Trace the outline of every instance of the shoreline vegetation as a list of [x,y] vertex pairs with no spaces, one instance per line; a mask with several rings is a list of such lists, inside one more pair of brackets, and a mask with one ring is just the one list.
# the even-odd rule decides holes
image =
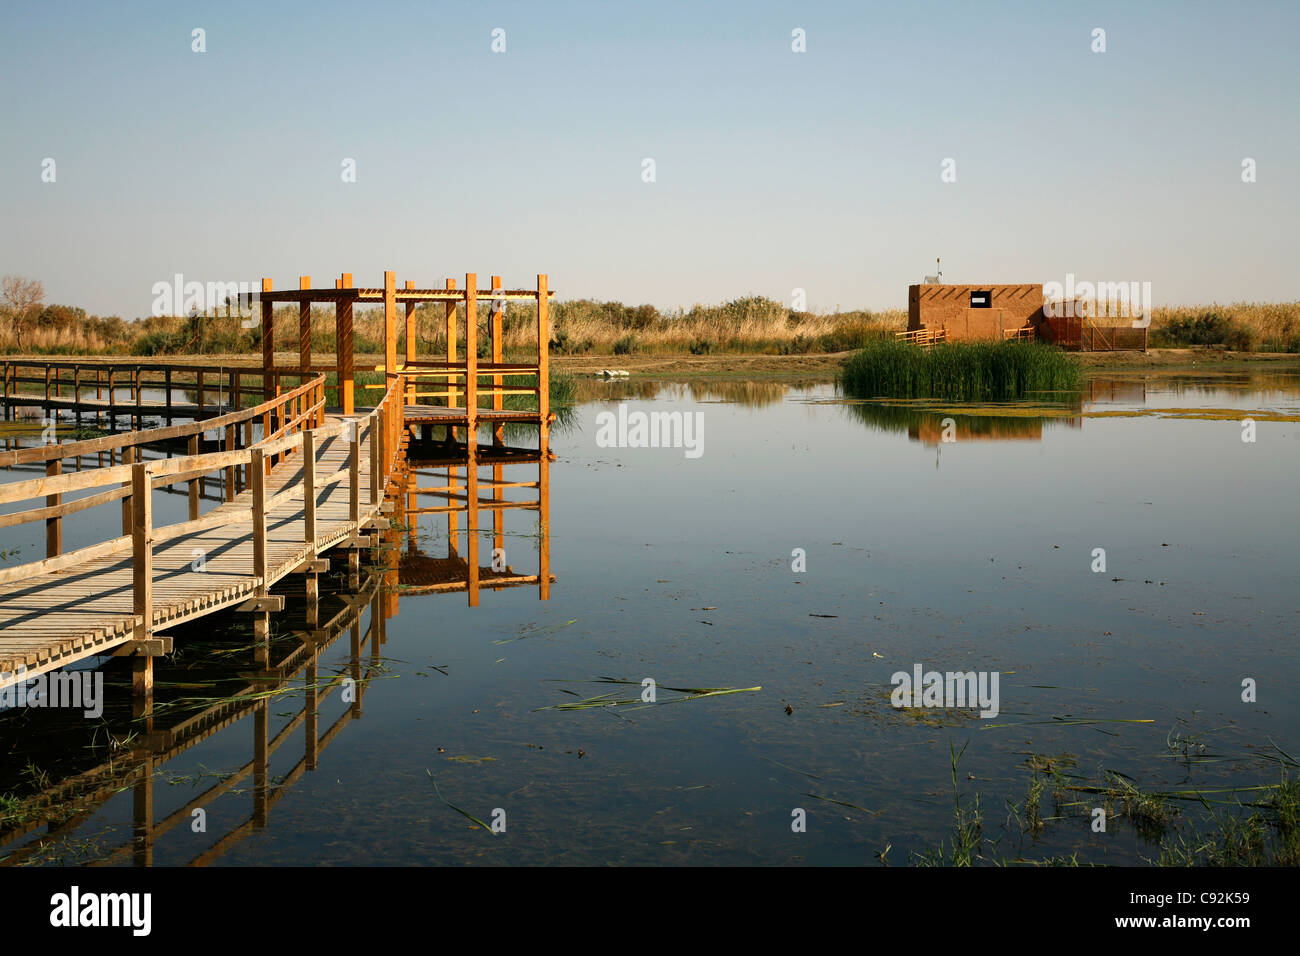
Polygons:
[[957,402],[1018,400],[1037,393],[1075,393],[1083,386],[1082,369],[1066,353],[1050,345],[1028,342],[951,342],[923,348],[898,340],[879,340],[856,352],[844,365],[840,381],[846,395],[861,398],[881,397],[902,399],[931,398]]
[[[550,310],[552,356],[574,358],[673,355],[704,357],[720,354],[781,356],[830,355],[861,349],[907,328],[907,309],[812,312],[791,310],[779,301],[749,295],[720,304],[670,310],[585,299],[553,301]],[[217,315],[152,316],[130,320],[92,315],[79,307],[45,303],[41,282],[7,275],[0,290],[0,355],[132,357],[254,355],[261,347],[260,322],[243,329],[238,312],[219,306]],[[1215,348],[1234,353],[1300,354],[1300,301],[1152,308],[1149,338],[1150,349]],[[445,323],[442,304],[426,303],[415,310],[419,354],[445,353]],[[382,309],[357,307],[354,318],[354,341],[357,354],[383,354]],[[535,338],[533,309],[508,305],[504,316],[505,353],[523,353]],[[299,317],[296,304],[277,307],[274,318],[277,345],[297,350]],[[334,316],[330,307],[313,308],[312,343],[315,352],[333,352]],[[1093,319],[1098,326],[1129,326],[1128,318]],[[486,320],[489,303],[480,303],[479,319]],[[403,329],[399,329],[399,354],[405,349]],[[480,335],[479,352],[486,353],[487,339]],[[1091,313],[1102,312],[1094,302]]]

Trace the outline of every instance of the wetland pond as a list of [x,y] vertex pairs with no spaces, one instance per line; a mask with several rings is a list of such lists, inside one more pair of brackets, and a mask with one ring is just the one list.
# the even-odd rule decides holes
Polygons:
[[[1297,475],[1300,471],[1300,375],[1238,372],[1093,378],[1076,401],[981,406],[844,401],[833,385],[581,383],[579,404],[551,437],[548,601],[534,585],[482,592],[481,601],[370,577],[368,596],[349,602],[340,577],[332,576],[319,612],[342,635],[279,689],[222,712],[220,694],[247,683],[249,635],[235,619],[177,630],[178,660],[157,670],[159,709],[152,735],[131,719],[128,670],[109,670],[108,707],[94,722],[39,709],[1,713],[3,846],[10,862],[288,864],[882,864],[951,860],[955,822],[980,821],[975,861],[1144,864],[1208,826],[1208,815],[1257,801],[1293,769],[1300,747]],[[983,718],[976,707],[894,707],[892,674],[924,671],[997,673],[998,714]],[[606,447],[596,436],[622,402],[628,412],[680,412],[702,422],[699,449]],[[499,543],[510,565],[537,565],[538,513],[508,512]],[[412,518],[401,551],[447,555],[449,519],[437,513]],[[364,708],[336,693],[313,701],[305,688],[352,674],[365,676]],[[39,799],[67,805],[66,822],[52,835],[30,825]],[[43,527],[0,531],[0,550],[40,551]],[[184,748],[167,731],[196,714],[213,728]],[[158,497],[159,520],[183,520],[185,495]],[[301,741],[306,726],[337,730],[310,755]],[[290,642],[302,604],[291,591],[281,638]],[[144,774],[152,791],[152,818],[139,820]],[[494,544],[487,518],[481,519],[483,560]],[[196,802],[207,816],[203,833],[190,826]],[[657,684],[655,704],[642,702],[647,677]],[[1095,808],[1107,811],[1106,832],[1094,831]],[[451,532],[464,552],[465,522]]]

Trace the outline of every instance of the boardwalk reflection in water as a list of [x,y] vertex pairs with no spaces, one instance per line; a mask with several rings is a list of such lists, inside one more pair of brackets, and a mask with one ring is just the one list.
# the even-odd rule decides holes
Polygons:
[[[274,589],[286,597],[286,608],[268,642],[258,645],[236,614],[186,625],[175,656],[157,664],[156,693],[150,705],[133,700],[128,672],[107,671],[107,699],[101,720],[86,720],[80,710],[11,708],[0,716],[0,865],[76,864],[152,866],[158,851],[166,864],[209,865],[253,833],[273,824],[273,810],[305,772],[318,770],[322,754],[350,723],[363,717],[365,700],[395,674],[384,654],[387,620],[399,612],[402,598],[462,591],[474,607],[482,590],[535,585],[542,600],[549,599],[549,465],[554,455],[529,449],[415,442],[390,525],[361,573],[351,572],[345,557],[336,558],[317,598],[295,577]],[[421,515],[446,515],[446,538],[438,553],[430,554],[418,526]],[[537,523],[523,534],[536,543],[506,547],[521,531],[507,528],[508,513],[536,511]],[[247,760],[231,768],[225,757],[246,752]],[[515,560],[536,562],[534,573],[516,569]],[[202,762],[209,754],[226,769],[211,770]],[[273,776],[271,764],[290,762],[287,772]]]

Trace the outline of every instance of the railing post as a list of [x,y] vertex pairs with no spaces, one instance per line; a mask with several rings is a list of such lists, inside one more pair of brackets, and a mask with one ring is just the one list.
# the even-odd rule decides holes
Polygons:
[[[445,305],[447,374],[446,378],[447,392],[446,407],[457,407],[457,398],[456,378],[451,372],[451,367],[457,361],[456,325],[457,302],[450,298]],[[448,278],[445,282],[446,290],[451,291],[456,288],[456,279]],[[454,429],[451,429],[451,434],[454,439]]]
[[[416,305],[414,301],[408,300],[405,304],[405,329],[404,367],[409,370],[417,355],[416,342]],[[404,403],[415,404],[416,399],[415,393],[416,389],[414,376],[405,381],[405,394]],[[414,281],[407,280],[404,287],[409,290],[414,288]]]
[[[133,534],[133,495],[128,495],[122,499],[122,536]],[[135,446],[124,446],[121,451],[121,464],[135,464]],[[132,487],[131,481],[123,482],[123,487]]]
[[378,458],[378,472],[380,484],[380,496],[386,490],[388,450],[388,413],[385,405],[381,402],[378,412],[376,433],[379,438],[376,447]]
[[360,447],[359,424],[355,420],[351,423],[351,434],[349,442],[349,520],[354,526],[359,522],[360,516],[359,481]]
[[537,304],[538,372],[539,446],[545,455],[549,440],[549,340],[550,332],[549,309],[549,282],[547,274],[537,274]]
[[258,579],[256,594],[265,595],[268,589],[266,580],[267,540],[265,477],[264,452],[259,448],[253,448],[250,452],[250,480],[252,503],[253,573]]
[[[145,640],[150,636],[152,629],[152,579],[153,559],[152,532],[151,463],[141,461],[133,464],[131,481],[132,515],[131,525],[133,578],[133,612],[137,617],[134,636],[135,640]],[[152,680],[152,670],[150,665],[147,680],[151,686]]]
[[380,421],[379,412],[375,411],[369,416],[368,433],[368,450],[370,466],[370,505],[376,505],[380,502],[381,493],[380,488],[381,482],[379,458],[379,443],[378,436]]
[[304,539],[310,549],[311,554],[316,555],[316,502],[315,457],[316,446],[314,430],[307,429],[302,432],[302,466],[304,490]]
[[[225,502],[231,502],[235,501],[235,465],[230,465],[225,470]],[[225,451],[232,451],[236,449],[236,443],[235,424],[225,426]]]
[[[55,557],[61,554],[62,546],[62,517],[55,516],[46,519],[46,547],[47,557]],[[47,462],[46,471],[47,477],[56,477],[62,473],[62,460],[57,459]],[[62,503],[62,494],[57,494],[46,495],[46,507],[55,507]]]
[[466,276],[465,302],[466,322],[465,361],[466,365],[466,407],[468,423],[467,432],[467,443],[473,444],[477,439],[478,394],[477,351],[477,275],[469,272]]
[[[491,361],[495,366],[503,363],[503,316],[500,306],[505,304],[494,298],[490,305],[490,327]],[[503,408],[503,377],[499,372],[493,375],[492,408],[499,411]],[[497,421],[493,427],[493,445],[498,446],[504,444],[504,423]],[[492,276],[491,281],[493,292],[501,293],[501,276]]]
[[[199,476],[188,479],[188,520],[196,520],[199,516],[200,499]],[[190,457],[197,456],[200,452],[200,434],[190,435],[187,452]]]

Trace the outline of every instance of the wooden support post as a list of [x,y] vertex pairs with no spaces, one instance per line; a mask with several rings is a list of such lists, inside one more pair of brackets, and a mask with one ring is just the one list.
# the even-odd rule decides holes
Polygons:
[[[47,558],[59,556],[62,552],[62,517],[57,516],[46,519],[46,550]],[[47,462],[46,469],[46,477],[54,477],[62,474],[62,460],[56,459]],[[46,496],[46,506],[52,508],[62,504],[62,494],[52,494]]]
[[316,555],[316,482],[315,478],[316,452],[315,432],[309,429],[302,432],[302,463],[304,494],[304,538],[312,555]]
[[505,498],[505,489],[501,487],[504,473],[502,465],[498,464],[493,466],[492,472],[494,481],[493,488],[493,498],[497,505],[492,510],[493,542],[493,565],[496,561],[496,555],[498,551],[503,555],[505,554],[504,527],[505,514],[502,505]]
[[[267,545],[266,490],[265,486],[266,470],[264,450],[254,447],[250,452],[250,485],[252,504],[253,572],[258,581],[255,591],[256,596],[268,595],[267,570]],[[255,611],[254,616],[254,661],[259,664],[269,664],[269,612]]]
[[[340,388],[340,398],[343,414],[349,415],[354,413],[353,321],[353,303],[349,300],[336,302],[336,373]],[[340,282],[340,288],[348,289],[352,287],[352,274],[344,273]]]
[[[457,303],[453,300],[447,300],[445,308],[446,334],[446,360],[449,366],[454,364],[457,360]],[[446,379],[448,396],[447,401],[447,407],[456,407],[458,403],[457,396],[456,380],[449,374]],[[454,290],[456,286],[456,281],[453,277],[445,280],[445,288],[450,291]],[[454,440],[454,429],[449,429],[450,437]]]
[[250,479],[252,503],[253,572],[258,581],[256,593],[261,596],[267,594],[266,565],[267,528],[265,507],[266,503],[264,453],[262,448],[253,448],[250,452]]
[[[457,512],[454,508],[447,511],[447,533],[449,557],[456,558],[459,553],[459,525]],[[447,467],[447,486],[450,495],[455,495],[459,486],[457,468],[451,466]],[[448,497],[449,504],[455,499]]]
[[[132,855],[133,864],[138,867],[151,867],[154,861],[154,837],[153,828],[154,808],[153,790],[154,782],[154,761],[151,755],[144,755],[135,771],[138,777],[132,787],[133,795]],[[152,661],[147,656],[145,661]]]
[[365,685],[362,680],[361,665],[361,638],[360,619],[358,614],[350,629],[350,670],[354,685],[354,693],[351,705],[352,717],[357,718],[362,717],[362,704],[363,692]]
[[[405,340],[404,365],[411,371],[410,366],[417,358],[416,303],[408,300],[405,304]],[[416,381],[413,375],[406,380],[405,404],[416,404]],[[409,290],[414,288],[414,281],[407,280],[404,287]]]
[[466,324],[466,407],[468,419],[467,444],[472,445],[477,441],[478,392],[477,367],[477,275],[469,272],[466,276],[465,302]]
[[368,417],[367,439],[370,470],[370,502],[372,506],[377,506],[381,498],[381,486],[379,438],[380,419],[378,410]]
[[[144,641],[151,635],[153,611],[152,586],[153,553],[152,532],[151,464],[141,461],[132,465],[131,495],[132,503],[132,529],[133,613],[138,617],[133,636],[134,641]],[[137,671],[137,692],[141,692],[140,681],[144,680],[150,690],[152,685],[152,673],[151,656],[144,655],[148,663],[142,679]]]
[[[200,499],[199,477],[197,476],[188,480],[188,520],[195,520],[199,517]],[[200,435],[196,434],[189,437],[187,452],[189,456],[197,456],[200,452]]]
[[382,403],[376,412],[376,440],[372,452],[378,456],[377,467],[379,494],[382,499],[386,491],[388,456],[388,420],[387,406]]
[[[311,340],[312,328],[311,301],[299,302],[299,367],[305,374],[311,368],[312,348]],[[310,276],[300,276],[299,283],[299,291],[311,289]]]
[[[354,420],[349,438],[349,482],[349,518],[354,535],[357,531],[360,518],[360,423]],[[357,548],[348,548],[348,559],[349,587],[354,589],[359,586],[360,557]]]
[[472,428],[467,445],[466,473],[467,479],[466,489],[467,511],[466,535],[468,576],[467,582],[468,606],[476,608],[479,604],[479,585],[480,571],[479,567],[478,502],[478,487],[477,442]]
[[[80,428],[82,414],[80,394],[81,390],[81,367],[79,363],[74,366],[74,392],[73,396],[74,406],[74,413],[76,425]],[[77,465],[79,471],[80,461],[78,457]]]
[[[503,315],[504,301],[494,297],[490,307],[490,317],[491,362],[497,366],[503,363]],[[503,384],[503,376],[499,373],[493,375],[493,392],[492,407],[499,412],[503,407],[503,398],[501,391]],[[500,448],[504,443],[504,423],[499,421],[493,427],[493,445]],[[498,292],[501,288],[501,276],[491,276],[492,290]]]
[[537,280],[538,390],[539,426],[539,445],[545,453],[549,438],[549,343],[550,326],[549,319],[549,298],[548,275],[538,273]]
[[[275,368],[273,309],[273,303],[268,300],[261,300],[261,304],[263,379],[263,401],[270,401],[274,396],[274,377],[269,374]],[[267,293],[272,291],[272,280],[264,277],[261,284],[261,292]]]
[[[224,501],[229,502],[235,501],[235,466],[231,465],[225,469],[225,476]],[[232,424],[225,427],[225,451],[232,451],[236,449],[236,436],[235,432],[236,426]]]
[[550,598],[550,552],[549,529],[549,450],[544,443],[540,450],[538,481],[539,509],[539,599],[544,601]]
[[255,705],[253,726],[254,730],[253,811],[251,821],[255,829],[265,828],[268,822],[270,805],[269,796],[269,702],[264,698]]
[[[122,499],[122,532],[123,536],[132,534],[133,523],[133,496],[128,495]],[[125,446],[120,450],[121,464],[135,464],[135,446]],[[130,482],[123,482],[123,487],[130,487]]]
[[319,741],[318,720],[318,692],[317,687],[319,650],[313,649],[306,666],[305,677],[305,753],[304,757],[306,769],[310,771],[317,769]]
[[391,386],[397,374],[396,329],[396,286],[395,273],[391,271],[384,271],[384,298],[383,302],[384,314],[385,381],[385,387]]

